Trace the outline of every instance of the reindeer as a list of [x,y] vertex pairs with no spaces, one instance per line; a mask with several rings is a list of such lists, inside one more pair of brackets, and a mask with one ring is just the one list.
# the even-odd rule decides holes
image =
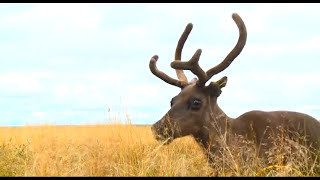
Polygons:
[[[232,17],[238,27],[239,33],[239,38],[237,44],[221,63],[205,72],[203,70],[198,63],[201,53],[201,49],[197,50],[189,61],[181,61],[181,55],[184,44],[193,27],[191,22],[186,27],[178,42],[175,53],[175,59],[170,65],[176,72],[178,80],[171,77],[157,69],[156,63],[158,59],[157,54],[152,57],[149,64],[150,69],[153,74],[167,83],[181,88],[181,92],[171,100],[171,109],[158,121],[151,126],[152,132],[156,140],[165,142],[163,144],[170,144],[174,139],[190,135],[193,136],[196,141],[203,149],[208,158],[209,163],[214,163],[215,156],[219,156],[219,150],[223,147],[232,145],[232,139],[240,136],[247,140],[252,140],[258,149],[257,157],[266,158],[266,153],[273,145],[269,137],[280,136],[283,131],[287,132],[288,136],[292,137],[298,134],[304,137],[303,144],[318,150],[320,146],[320,123],[314,118],[306,114],[290,111],[273,111],[269,112],[256,110],[250,111],[243,114],[236,118],[232,118],[225,114],[223,110],[217,105],[217,100],[221,93],[221,89],[226,86],[227,81],[227,77],[225,76],[215,82],[211,82],[206,86],[206,82],[213,76],[226,69],[241,52],[246,43],[247,35],[246,26],[238,14],[233,13]],[[189,70],[198,77],[188,82],[183,70]]]

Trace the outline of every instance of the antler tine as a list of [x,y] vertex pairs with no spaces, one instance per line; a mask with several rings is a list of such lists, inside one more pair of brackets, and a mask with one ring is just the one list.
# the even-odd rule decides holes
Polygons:
[[159,56],[155,55],[151,58],[149,65],[149,67],[152,73],[159,78],[168,83],[172,85],[177,86],[181,88],[185,86],[186,84],[185,82],[178,80],[174,79],[170,77],[166,74],[159,70],[158,69],[156,65],[157,59],[158,61],[158,57]]
[[[187,39],[193,27],[192,23],[189,23],[186,27],[178,42],[176,49],[175,56],[175,61],[181,61],[181,58],[182,50]],[[183,70],[177,70],[176,68],[176,73],[179,80],[183,81],[188,82],[187,78],[184,73]]]
[[206,72],[207,76],[207,80],[209,80],[213,75],[217,74],[227,68],[232,62],[240,53],[244,47],[246,42],[247,37],[247,33],[245,25],[241,18],[237,13],[233,13],[232,16],[233,19],[237,25],[239,30],[239,38],[237,43],[233,49],[232,50],[221,63],[214,67],[210,69]]
[[179,61],[176,60],[171,63],[171,67],[175,69],[186,70],[191,70],[198,78],[197,84],[199,85],[203,85],[206,83],[207,77],[206,73],[202,70],[198,63],[202,50],[200,49],[198,49],[190,60],[185,62]]

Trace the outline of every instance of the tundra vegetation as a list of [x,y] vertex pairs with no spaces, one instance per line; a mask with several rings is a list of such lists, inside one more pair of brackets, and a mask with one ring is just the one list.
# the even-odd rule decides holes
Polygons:
[[[213,169],[208,163],[205,155],[200,147],[192,137],[188,136],[177,139],[169,145],[165,145],[156,141],[153,137],[149,126],[136,126],[129,123],[114,123],[103,125],[63,126],[44,125],[42,126],[0,127],[0,176],[213,176],[216,171],[222,176],[319,176],[315,170],[319,165],[319,159],[310,166],[307,157],[309,150],[301,146],[294,147],[300,151],[292,150],[290,146],[286,146],[285,138],[283,141],[275,141],[277,144],[276,148],[271,149],[267,152],[274,154],[274,159],[269,159],[274,162],[273,166],[267,166],[257,157],[252,154],[245,159],[239,156],[241,153],[254,151],[252,144],[248,143],[240,149],[233,150],[224,146],[224,154],[220,160],[215,161],[217,169]],[[224,164],[229,164],[228,169]],[[282,161],[286,158],[286,162]]]

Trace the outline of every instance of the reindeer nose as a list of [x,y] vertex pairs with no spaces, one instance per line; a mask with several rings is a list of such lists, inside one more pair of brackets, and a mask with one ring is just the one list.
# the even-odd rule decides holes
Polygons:
[[158,121],[151,126],[151,130],[153,135],[156,136],[160,133],[160,124],[161,124],[160,120]]
[[154,135],[158,134],[156,132],[156,128],[157,129],[155,125],[157,124],[153,124],[151,127],[152,134]]

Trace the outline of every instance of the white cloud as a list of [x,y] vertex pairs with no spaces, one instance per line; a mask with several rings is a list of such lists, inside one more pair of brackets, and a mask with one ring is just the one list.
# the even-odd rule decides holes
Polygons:
[[303,107],[298,109],[302,109],[305,110],[318,111],[320,114],[320,107],[318,104],[317,106],[305,105],[306,106],[301,106]]
[[51,31],[58,32],[67,31],[71,32],[76,33],[83,30],[92,32],[97,30],[101,22],[101,18],[99,12],[88,4],[51,4],[36,4],[30,8],[18,13],[14,13],[4,16],[0,20],[1,24],[12,26],[16,26],[20,28],[26,29],[37,32],[42,31]]
[[[243,73],[233,76],[231,80],[235,87],[246,87],[240,84],[251,84],[249,88],[256,86],[263,85],[263,87],[270,89],[277,89],[278,92],[282,93],[287,96],[291,96],[293,97],[299,95],[304,91],[311,91],[309,90],[320,88],[320,84],[316,82],[318,82],[320,78],[320,72],[304,72],[296,73],[298,72],[293,73],[285,72],[249,72],[247,73]],[[228,83],[229,87],[232,82]]]
[[[135,75],[117,72],[103,72],[81,73],[65,73],[41,72],[21,73],[11,73],[0,75],[0,90],[9,94],[24,94],[32,93],[35,98],[39,94],[46,96],[46,104],[58,105],[68,110],[77,109],[82,109],[85,111],[95,108],[102,108],[123,106],[120,110],[136,108],[143,107],[156,107],[157,105],[162,103],[168,105],[170,100],[180,89],[176,87],[165,87],[170,85],[165,84],[158,83],[155,84],[147,82],[146,83],[134,81],[134,79],[138,79]],[[132,114],[134,118],[141,117],[146,117],[145,113],[141,112],[137,113]],[[44,115],[39,113],[35,113],[32,115],[39,117],[44,117]],[[162,98],[167,96],[171,96],[168,98]]]
[[32,116],[37,117],[38,117],[42,118],[45,114],[45,112],[32,112]]
[[[315,35],[309,39],[305,40],[301,42],[297,42],[297,43],[293,49],[288,49],[292,51],[300,50],[308,52],[309,51],[320,51],[319,43],[320,41],[320,31],[319,34]],[[319,54],[320,56],[320,53]]]
[[146,51],[155,47],[157,42],[155,42],[151,32],[149,29],[148,25],[144,24],[145,25],[141,25],[137,24],[139,25],[133,25],[127,26],[123,28],[114,28],[110,27],[109,29],[105,29],[101,34],[101,35],[106,41],[111,42],[113,43],[109,45],[114,48],[115,47],[122,49],[125,51],[126,49],[131,51],[135,50]]
[[34,72],[30,73],[16,72],[9,72],[1,75],[0,73],[0,89],[4,91],[9,93],[13,93],[38,92],[44,89],[43,85],[41,85],[40,81],[43,80],[47,79],[53,76],[53,74],[52,73],[44,72]]
[[80,108],[104,107],[107,104],[113,103],[112,101],[118,100],[121,95],[122,87],[123,83],[131,79],[132,77],[128,76],[127,73],[113,72],[94,72],[90,73],[57,73],[54,79],[54,84],[51,84],[52,87],[51,94],[54,98],[53,98],[56,103],[71,103],[75,105]]
[[164,88],[160,85],[150,84],[145,84],[139,83],[137,84],[126,84],[125,83],[124,88],[121,92],[122,92],[125,103],[129,106],[143,106],[154,105],[154,103],[161,99],[161,95],[167,92],[166,88]]
[[206,4],[200,3],[202,4],[196,3],[175,3],[171,4],[150,4],[149,8],[152,9],[149,11],[159,11],[163,13],[168,15],[173,18],[184,18],[186,19],[201,15],[205,14],[206,12],[209,16],[210,15],[214,14],[215,15],[221,12],[221,8],[217,7],[216,5],[210,4]]
[[266,56],[275,56],[278,54],[286,54],[294,52],[307,53],[316,52],[320,50],[320,48],[318,44],[320,40],[320,33],[318,34],[315,35],[309,39],[297,41],[293,43],[289,42],[285,42],[279,43],[275,42],[271,44],[269,43],[265,45],[263,44],[247,44],[245,48],[245,53],[251,56],[259,55]]
[[8,73],[0,74],[0,90],[5,93],[14,94],[34,93],[35,97],[39,93],[44,93],[54,99],[55,102],[78,102],[84,101],[84,104],[101,104],[108,97],[114,98],[114,96],[111,92],[115,93],[121,91],[121,84],[133,77],[125,73],[115,72],[104,72],[82,73],[72,73],[44,72],[10,72]]

